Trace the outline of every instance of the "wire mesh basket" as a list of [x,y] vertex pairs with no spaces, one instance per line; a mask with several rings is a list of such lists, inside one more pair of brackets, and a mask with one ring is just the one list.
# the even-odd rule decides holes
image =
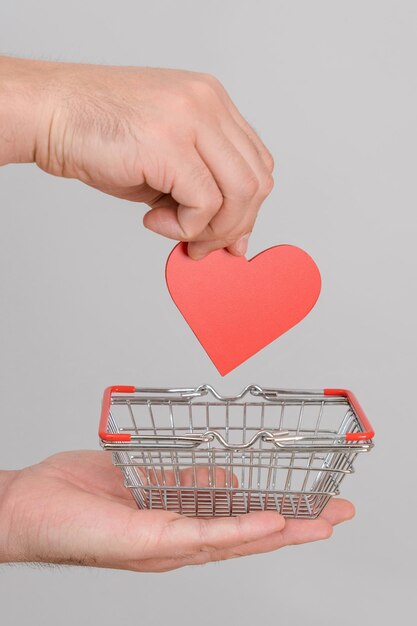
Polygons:
[[195,388],[158,389],[117,386],[108,388],[104,394],[99,432],[102,448],[112,451],[113,461],[124,474],[125,486],[130,489],[138,507],[174,511],[184,515],[205,517],[238,515],[257,510],[276,510],[288,518],[316,518],[333,495],[337,495],[343,478],[354,471],[353,464],[357,454],[371,450],[374,432],[355,396],[347,390],[329,389],[320,391],[267,389],[254,385],[246,387],[238,396],[222,397],[209,384]]

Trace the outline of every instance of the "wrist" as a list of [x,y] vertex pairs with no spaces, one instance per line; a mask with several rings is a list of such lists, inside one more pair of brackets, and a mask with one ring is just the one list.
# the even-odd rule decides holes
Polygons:
[[35,162],[37,138],[39,134],[45,126],[44,121],[48,106],[48,88],[49,78],[55,64],[51,63],[12,58],[0,56],[0,165],[11,163],[28,163]]
[[14,548],[16,537],[13,536],[13,531],[12,515],[13,509],[12,499],[13,485],[20,472],[18,471],[9,471],[1,470],[0,473],[0,563],[12,562],[17,561],[17,552]]

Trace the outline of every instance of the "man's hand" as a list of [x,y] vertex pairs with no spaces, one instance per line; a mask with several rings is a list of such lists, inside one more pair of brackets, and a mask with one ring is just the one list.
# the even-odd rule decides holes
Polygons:
[[260,205],[273,188],[273,158],[261,140],[241,115],[220,83],[210,75],[176,70],[126,67],[113,67],[27,61],[0,57],[0,164],[12,161],[34,161],[45,171],[58,176],[74,178],[111,195],[147,204],[152,208],[143,218],[146,227],[169,238],[190,242],[187,250],[193,258],[201,258],[214,249],[226,247],[235,255],[244,254]]
[[57,454],[36,465],[17,472],[0,472],[0,562],[43,562],[73,564],[151,572],[167,571],[187,565],[199,564],[270,551],[292,544],[298,544],[329,538],[334,525],[351,518],[354,513],[353,506],[346,500],[332,499],[318,520],[286,520],[276,512],[253,513],[234,518],[194,519],[163,511],[139,510],[130,493],[124,486],[119,470],[112,465],[110,455],[104,452],[79,451]]

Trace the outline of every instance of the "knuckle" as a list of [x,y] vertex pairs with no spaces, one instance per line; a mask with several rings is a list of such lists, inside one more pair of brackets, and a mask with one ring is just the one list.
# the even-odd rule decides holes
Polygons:
[[193,100],[196,98],[200,101],[209,101],[212,105],[217,100],[222,89],[222,86],[219,80],[210,74],[199,74],[191,84],[191,92]]
[[214,191],[216,190],[211,190],[203,200],[202,205],[203,210],[209,214],[211,218],[219,211],[223,203],[223,197],[220,192]]
[[272,175],[269,174],[265,176],[261,186],[262,195],[265,197],[269,195],[273,189],[274,185],[274,179]]
[[[154,122],[148,126],[148,140],[147,146],[164,146],[165,148],[175,143],[176,138],[169,125],[159,122]],[[154,152],[152,152],[152,163],[156,160]]]
[[188,116],[192,114],[196,111],[197,107],[197,103],[194,95],[191,90],[183,90],[177,89],[171,96],[169,105],[171,110],[174,111],[176,115],[180,115],[183,117],[185,113]]
[[264,155],[264,157],[265,163],[269,173],[272,174],[273,171],[275,166],[275,162],[273,157],[271,153],[266,149]]
[[216,185],[210,172],[205,165],[197,161],[190,165],[187,175],[192,186],[200,190],[204,190],[204,195],[210,198],[210,203],[215,198],[216,202],[221,202],[223,197],[220,191]]
[[252,198],[257,194],[259,190],[260,184],[257,178],[253,175],[248,175],[242,179],[240,186],[240,195],[244,200],[248,200]]
[[218,90],[222,88],[222,84],[221,83],[217,77],[210,73],[203,73],[202,76],[204,82],[209,85],[215,90]]
[[192,91],[191,91],[193,99],[196,98],[198,102],[201,100],[205,101],[211,98],[213,94],[213,89],[209,84],[204,81],[200,80],[196,80],[192,85]]
[[194,226],[187,225],[179,216],[178,219],[182,232],[182,237],[183,241],[188,242],[192,242],[197,240],[201,232],[201,228]]
[[215,214],[221,207],[223,203],[223,196],[219,189],[215,185],[212,178],[208,173],[204,173],[198,181],[202,192],[202,197],[200,203],[200,205],[204,211]]
[[207,185],[205,189],[202,189],[202,197],[199,203],[199,205],[204,213],[208,215],[211,220],[220,209],[223,203],[223,197],[221,193],[218,189],[214,188],[211,182]]
[[190,164],[189,174],[188,174],[191,186],[197,185],[200,187],[202,186],[207,187],[210,183],[210,176],[208,171],[201,163],[195,162],[197,163]]

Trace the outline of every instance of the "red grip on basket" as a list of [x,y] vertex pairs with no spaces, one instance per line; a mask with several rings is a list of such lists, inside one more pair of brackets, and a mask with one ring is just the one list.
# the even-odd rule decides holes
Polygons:
[[342,389],[324,389],[324,395],[329,396],[342,396],[346,398],[354,410],[362,425],[366,432],[354,433],[346,433],[345,437],[346,441],[356,441],[369,440],[374,437],[375,433],[365,413],[355,395],[350,390]]
[[105,389],[102,402],[101,415],[99,425],[99,437],[104,441],[130,441],[132,436],[128,433],[108,433],[107,431],[109,414],[112,395],[114,393],[135,393],[135,386],[111,386]]

